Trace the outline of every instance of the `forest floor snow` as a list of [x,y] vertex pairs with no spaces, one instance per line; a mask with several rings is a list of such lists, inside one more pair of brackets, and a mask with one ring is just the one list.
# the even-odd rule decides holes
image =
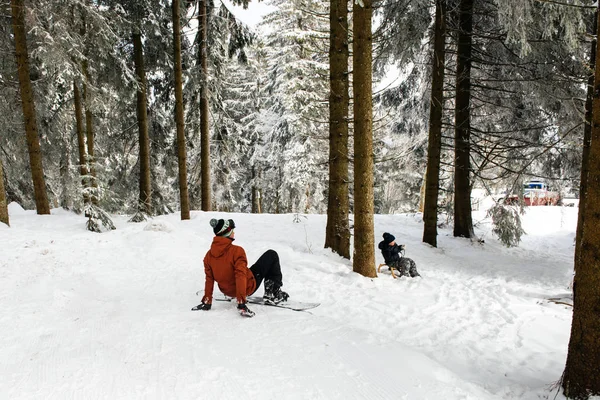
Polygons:
[[[414,259],[422,278],[393,279],[386,270],[373,280],[352,272],[352,263],[323,248],[326,222],[325,215],[295,215],[239,214],[193,211],[190,221],[179,221],[179,214],[157,217],[148,222],[129,223],[126,216],[113,216],[117,230],[99,234],[85,231],[85,217],[55,208],[51,215],[39,216],[13,203],[9,207],[11,228],[0,223],[0,399],[386,399],[564,399],[555,385],[564,370],[572,313],[569,303],[577,208],[529,207],[522,220],[526,234],[518,248],[504,248],[493,235],[484,213],[475,213],[476,232],[486,243],[452,237],[451,227],[439,230],[438,249],[421,242],[423,222],[421,214],[375,215],[376,246],[383,232],[390,231],[406,249],[406,256]],[[257,315],[250,319],[238,316],[233,303],[215,302],[210,312],[190,312],[190,308],[201,301],[195,292],[204,288],[203,258],[213,238],[210,218],[233,218],[236,223],[236,244],[244,247],[251,265],[268,248],[279,252],[284,276],[284,288],[294,300],[322,303],[308,313],[258,305],[250,307]],[[376,263],[383,262],[377,250]]]

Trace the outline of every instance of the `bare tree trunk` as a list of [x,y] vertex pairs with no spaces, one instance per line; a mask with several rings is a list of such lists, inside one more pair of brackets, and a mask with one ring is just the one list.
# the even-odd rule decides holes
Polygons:
[[143,45],[142,47],[141,33],[137,27],[132,35],[134,48],[134,59],[136,75],[138,85],[137,96],[137,117],[139,136],[139,150],[140,166],[139,189],[139,201],[140,211],[152,216],[151,187],[149,142],[146,93],[147,85],[144,64]]
[[252,213],[261,213],[261,203],[260,205],[261,199],[261,193],[259,189],[255,186],[253,186],[252,191]]
[[330,0],[330,46],[329,50],[330,64],[330,87],[329,106],[330,110],[329,137],[330,152],[329,157],[329,180],[327,218],[325,248],[331,248],[334,252],[350,260],[349,196],[349,163],[348,159],[349,145],[348,123],[349,103],[349,89],[348,66],[349,53],[348,42],[348,0]]
[[424,222],[423,242],[427,243],[437,248],[437,227],[439,183],[442,129],[442,123],[444,95],[445,50],[446,18],[446,0],[436,0],[435,28],[434,39],[434,52],[432,70],[432,89],[431,94],[428,151],[427,169],[425,181]]
[[199,0],[198,32],[199,38],[199,49],[198,56],[202,77],[200,93],[200,101],[201,157],[201,209],[204,211],[211,211],[212,207],[211,198],[210,159],[210,141],[209,118],[208,85],[208,62],[207,39],[208,24],[207,13],[207,4],[205,0]]
[[[577,266],[577,261],[581,252],[581,237],[583,229],[585,204],[588,179],[589,165],[589,154],[591,142],[592,128],[592,113],[594,93],[594,73],[591,73],[588,82],[587,94],[585,106],[585,119],[583,143],[582,156],[582,160],[579,196],[578,222],[576,231],[575,266]],[[595,71],[596,55],[596,40],[594,39],[591,44],[590,55],[590,70]],[[592,37],[596,38],[597,30],[597,11],[592,26]]]
[[[597,375],[600,370],[600,285],[600,237],[598,229],[600,222],[600,58],[599,40],[596,45],[594,96],[593,96],[591,143],[589,150],[588,166],[587,189],[585,196],[585,202],[580,248],[580,256],[575,258],[575,275],[573,287],[573,317],[566,365],[562,380],[565,395],[569,398],[576,399],[587,399],[592,396],[600,396],[600,380]],[[596,16],[600,18],[600,12]]]
[[74,99],[76,123],[76,129],[78,146],[79,164],[80,173],[83,190],[83,199],[85,205],[91,200],[90,199],[87,189],[89,185],[85,146],[84,128],[83,125],[83,115],[81,97],[78,85],[75,81],[73,85],[74,89]]
[[85,109],[85,125],[87,148],[87,163],[89,170],[89,179],[90,181],[88,187],[92,188],[91,194],[90,196],[92,204],[96,206],[98,205],[98,187],[95,166],[94,141],[93,120],[93,116],[91,110],[91,97],[88,89],[89,77],[87,61],[83,61],[82,68],[84,77],[83,88],[83,102]]
[[457,57],[456,92],[455,111],[455,169],[454,174],[455,178],[454,209],[454,237],[473,238],[474,234],[471,211],[470,160],[470,88],[471,84],[470,73],[471,69],[473,0],[461,0],[459,26]]
[[374,203],[373,180],[372,90],[372,0],[363,0],[362,5],[354,2],[353,13],[354,38],[353,43],[353,81],[354,103],[354,237],[353,271],[368,277],[376,277],[374,246]]
[[15,44],[15,52],[18,71],[19,84],[23,113],[25,130],[31,170],[37,214],[50,214],[50,208],[46,189],[39,138],[38,136],[36,115],[33,92],[31,85],[24,15],[25,9],[23,0],[11,0],[12,21]]
[[180,8],[179,0],[173,0],[172,5],[173,30],[174,50],[175,97],[175,113],[177,136],[179,179],[180,196],[181,220],[190,220],[189,197],[187,179],[187,168],[186,164],[187,160],[185,135],[184,130],[184,113],[182,83],[181,48]]
[[71,132],[65,132],[61,135],[62,145],[64,149],[60,159],[59,168],[61,188],[60,199],[59,203],[60,207],[66,210],[71,210],[73,203],[70,191],[70,187],[71,153],[72,150],[69,137],[71,136]]
[[255,182],[261,177],[260,169],[257,174],[254,165],[252,168],[252,180],[253,184],[252,189],[252,213],[262,213],[261,208],[262,210],[261,203],[262,199],[261,198],[261,192],[259,188]]
[[3,165],[0,159],[0,222],[10,226],[9,221],[9,216],[7,206],[7,201],[5,189],[4,184],[4,178]]

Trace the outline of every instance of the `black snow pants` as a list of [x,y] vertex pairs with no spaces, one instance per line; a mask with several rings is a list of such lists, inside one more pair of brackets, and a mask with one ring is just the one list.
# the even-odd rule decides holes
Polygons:
[[273,280],[276,288],[283,286],[281,269],[278,255],[276,251],[272,250],[269,250],[262,254],[259,258],[250,268],[250,269],[254,276],[256,281],[256,289],[258,289],[263,280]]

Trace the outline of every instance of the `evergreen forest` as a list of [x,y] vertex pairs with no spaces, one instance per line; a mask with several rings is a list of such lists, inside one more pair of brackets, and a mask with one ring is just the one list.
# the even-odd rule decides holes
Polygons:
[[[489,214],[504,245],[517,246],[521,237],[522,187],[531,180],[543,180],[553,191],[579,199],[579,220],[575,250],[574,318],[569,355],[562,383],[566,395],[577,400],[600,394],[597,372],[600,365],[600,291],[599,239],[595,230],[600,214],[600,71],[597,65],[597,2],[578,0],[269,0],[271,9],[257,26],[247,26],[235,16],[253,4],[242,0],[0,0],[0,221],[10,224],[5,205],[14,202],[45,215],[58,206],[82,215],[88,230],[102,232],[114,229],[110,214],[128,214],[134,223],[161,214],[180,212],[182,219],[190,219],[190,210],[250,213],[328,214],[325,246],[353,262],[354,272],[375,277],[373,214],[423,213],[423,241],[437,247],[437,226],[453,226],[454,236],[476,241],[471,214],[474,189],[498,199]],[[519,196],[516,202],[505,201],[511,193]]]

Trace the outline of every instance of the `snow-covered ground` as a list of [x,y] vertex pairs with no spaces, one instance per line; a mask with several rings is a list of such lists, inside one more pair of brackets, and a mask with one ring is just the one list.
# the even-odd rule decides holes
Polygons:
[[[11,227],[0,224],[0,399],[268,399],[526,399],[555,398],[554,384],[560,377],[565,364],[571,320],[571,307],[547,300],[570,296],[577,208],[532,207],[524,217],[525,236],[519,248],[502,248],[480,211],[474,217],[484,244],[453,238],[450,229],[441,230],[437,249],[421,243],[422,223],[421,215],[379,215],[375,217],[376,241],[388,230],[407,248],[406,256],[414,259],[423,278],[394,280],[387,271],[374,280],[352,273],[351,262],[323,249],[326,215],[305,215],[296,223],[293,215],[258,215],[192,212],[192,220],[180,222],[178,213],[142,223],[128,223],[125,216],[113,217],[118,230],[100,234],[85,231],[84,217],[56,208],[50,216],[39,216],[12,203],[9,208]],[[215,302],[210,312],[190,312],[190,308],[200,302],[195,292],[203,288],[202,259],[213,237],[208,221],[215,216],[235,219],[237,243],[245,248],[251,263],[269,248],[279,251],[284,275],[284,288],[294,300],[318,301],[322,305],[308,313],[257,305],[251,307],[257,316],[242,319],[229,302]]]

